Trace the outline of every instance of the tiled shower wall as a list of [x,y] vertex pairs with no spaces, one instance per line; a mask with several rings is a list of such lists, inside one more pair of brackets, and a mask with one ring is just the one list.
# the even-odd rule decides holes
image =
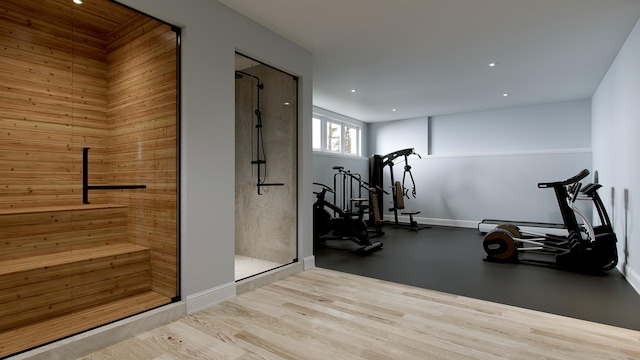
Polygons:
[[[284,186],[265,186],[260,189],[262,195],[258,195],[258,165],[250,163],[257,159],[257,118],[255,111],[258,106],[257,80],[248,76],[236,80],[236,126],[235,171],[236,179],[235,234],[236,254],[284,264],[292,262],[296,257],[297,188],[296,165],[296,140],[297,136],[296,121],[296,99],[297,87],[296,80],[291,76],[263,65],[241,70],[259,78],[264,87],[260,92],[260,109],[262,116],[262,137],[266,161],[266,183],[284,183]],[[264,175],[265,166],[262,166],[261,175]]]

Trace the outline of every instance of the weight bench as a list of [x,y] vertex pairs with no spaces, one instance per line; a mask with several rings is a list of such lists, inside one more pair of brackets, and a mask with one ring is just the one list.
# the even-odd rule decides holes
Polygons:
[[[390,209],[395,212],[395,225],[400,226],[409,226],[408,230],[416,232],[426,228],[430,228],[430,226],[418,226],[418,224],[413,218],[414,215],[420,214],[420,211],[412,210],[405,210],[404,203],[404,197],[402,185],[399,181],[396,181],[394,185],[393,197],[394,199],[394,208]],[[408,215],[410,220],[409,224],[403,224],[398,222],[397,215],[397,210],[401,210],[401,215]]]

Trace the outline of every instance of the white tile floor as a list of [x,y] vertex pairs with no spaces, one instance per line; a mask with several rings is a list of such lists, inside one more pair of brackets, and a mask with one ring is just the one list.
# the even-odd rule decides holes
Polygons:
[[279,266],[284,265],[282,264],[263,260],[239,255],[235,255],[235,281],[243,279],[265,271],[270,270]]

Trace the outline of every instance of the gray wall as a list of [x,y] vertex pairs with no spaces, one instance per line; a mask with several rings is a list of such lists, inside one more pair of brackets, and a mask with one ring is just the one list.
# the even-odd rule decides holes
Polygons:
[[[574,175],[584,168],[591,169],[591,129],[589,100],[575,101],[405,120],[370,124],[369,129],[371,151],[382,155],[404,148],[414,148],[422,157],[413,156],[409,158],[416,184],[417,198],[405,199],[405,208],[422,212],[417,217],[418,222],[475,227],[480,220],[488,218],[551,222],[562,222],[552,190],[537,188],[537,182],[561,180]],[[403,174],[403,162],[394,166],[394,178],[401,181]],[[591,207],[581,203],[581,207],[590,217]]]
[[596,92],[592,99],[593,125],[593,163],[603,187],[600,193],[608,207],[618,239],[618,246],[620,259],[619,268],[640,294],[640,230],[637,225],[638,217],[635,210],[640,208],[640,168],[638,164],[640,153],[640,22],[635,27]]
[[[180,223],[181,245],[181,294],[187,303],[187,311],[191,312],[235,295],[234,266],[235,241],[234,236],[234,208],[235,124],[234,107],[235,69],[234,60],[235,50],[300,77],[299,95],[298,172],[300,209],[312,203],[311,172],[311,146],[311,131],[312,57],[311,53],[231,10],[216,1],[202,0],[177,1],[173,0],[121,0],[125,4],[182,28],[181,76],[182,102],[180,131],[181,135],[180,159],[181,163],[181,219]],[[306,263],[312,258],[313,245],[311,212],[301,212],[298,222],[298,257]]]

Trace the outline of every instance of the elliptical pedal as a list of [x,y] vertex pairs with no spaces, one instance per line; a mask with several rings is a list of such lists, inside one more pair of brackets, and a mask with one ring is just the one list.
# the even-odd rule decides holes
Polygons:
[[357,254],[362,255],[367,255],[373,252],[382,248],[383,244],[382,242],[378,241],[377,241],[362,247],[357,250]]

